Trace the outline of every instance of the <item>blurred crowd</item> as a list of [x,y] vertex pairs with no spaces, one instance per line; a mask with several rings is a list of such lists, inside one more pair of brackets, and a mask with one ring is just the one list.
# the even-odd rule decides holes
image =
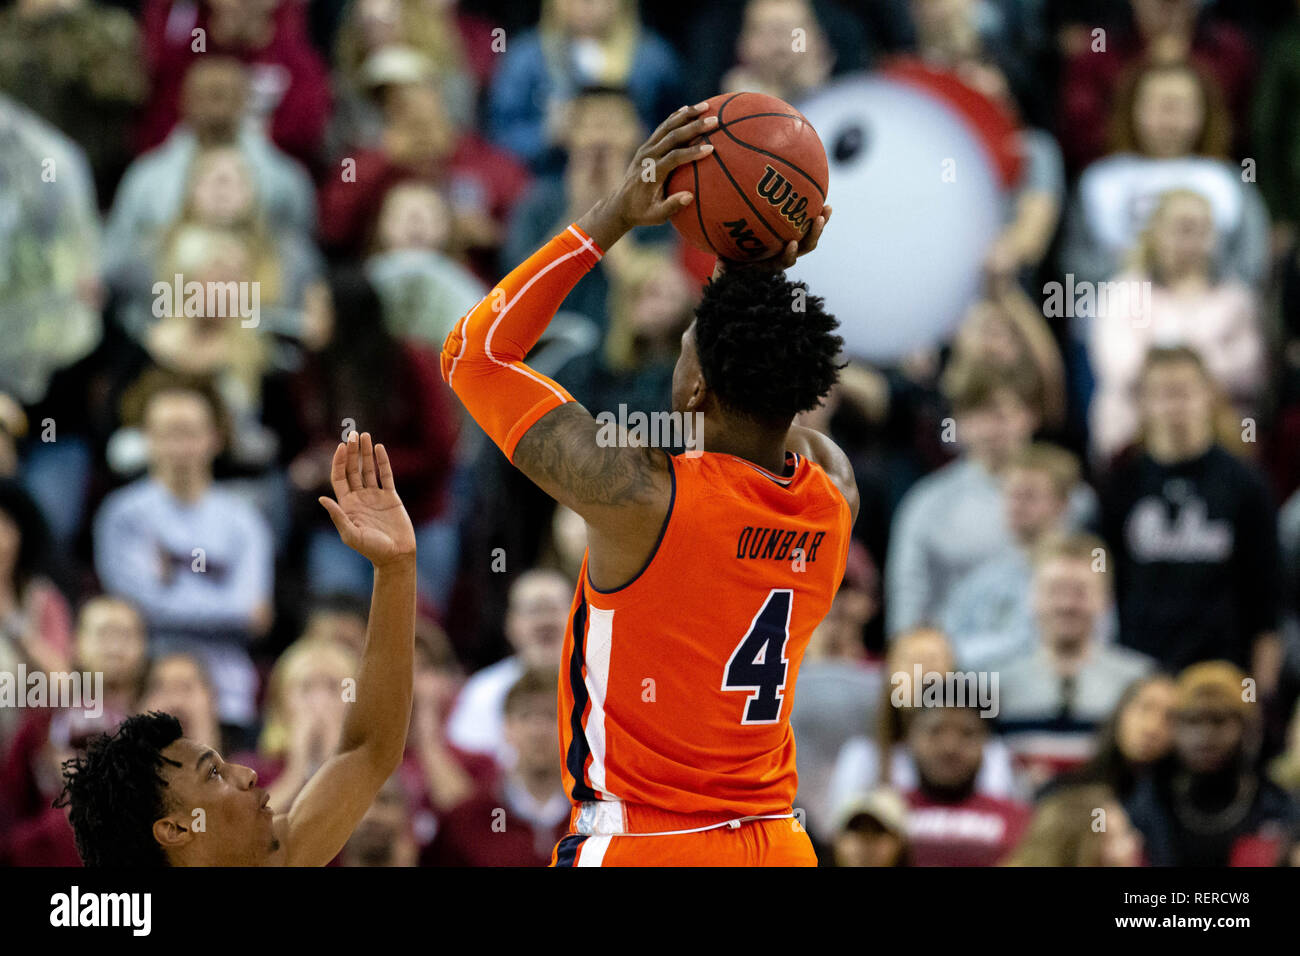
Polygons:
[[[584,544],[584,525],[515,472],[444,387],[436,355],[451,325],[507,271],[615,186],[642,138],[673,108],[727,90],[757,90],[797,103],[839,77],[909,60],[953,75],[1015,118],[1029,170],[986,257],[984,286],[951,339],[887,368],[854,363],[808,424],[829,432],[852,457],[863,499],[845,581],[803,662],[794,709],[803,818],[828,865],[1300,865],[1300,171],[1300,5],[1292,0],[655,0],[10,0],[0,11],[0,669],[103,674],[104,710],[0,707],[0,861],[16,866],[78,862],[64,811],[51,808],[62,762],[88,737],[143,709],[175,713],[189,735],[254,768],[282,810],[336,745],[365,632],[370,566],[343,546],[319,504],[335,444],[355,428],[384,441],[419,539],[418,661],[407,757],[337,861],[342,865],[543,865],[568,823],[555,716],[558,657]],[[635,231],[578,284],[529,360],[593,410],[665,410],[679,340],[710,264],[666,226]],[[996,707],[923,705],[914,677],[931,673],[993,676]],[[1122,308],[1063,315],[1049,290],[1115,281],[1148,291]],[[236,312],[187,296],[189,281],[256,291]]]

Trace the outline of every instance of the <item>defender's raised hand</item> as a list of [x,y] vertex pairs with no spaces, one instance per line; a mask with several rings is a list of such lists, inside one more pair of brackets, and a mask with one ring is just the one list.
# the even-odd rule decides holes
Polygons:
[[383,444],[373,445],[370,434],[353,432],[346,443],[340,443],[335,451],[331,467],[331,481],[337,501],[322,495],[318,500],[330,515],[344,543],[368,559],[377,567],[415,558],[416,545],[413,525],[394,487],[391,466]]
[[693,194],[684,191],[664,197],[664,185],[675,168],[709,155],[714,149],[710,144],[689,145],[698,136],[717,126],[716,116],[700,117],[708,108],[706,103],[678,108],[650,136],[635,153],[624,180],[612,194],[599,202],[576,223],[603,249],[607,249],[632,227],[662,224],[694,200]]

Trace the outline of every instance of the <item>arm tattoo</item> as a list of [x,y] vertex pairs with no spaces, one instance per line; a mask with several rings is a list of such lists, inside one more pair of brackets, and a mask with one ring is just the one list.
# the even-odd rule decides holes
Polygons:
[[531,426],[517,444],[513,463],[546,491],[556,489],[556,498],[580,511],[582,505],[601,506],[644,504],[654,501],[655,475],[664,467],[663,456],[654,448],[602,447],[597,443],[598,424],[578,402],[569,402],[549,412]]

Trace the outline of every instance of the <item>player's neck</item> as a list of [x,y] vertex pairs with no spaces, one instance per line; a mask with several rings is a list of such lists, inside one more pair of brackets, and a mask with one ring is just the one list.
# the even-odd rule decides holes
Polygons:
[[704,451],[733,455],[747,460],[778,475],[785,469],[786,431],[759,430],[752,426],[738,427],[729,423],[715,423],[711,417],[704,427]]

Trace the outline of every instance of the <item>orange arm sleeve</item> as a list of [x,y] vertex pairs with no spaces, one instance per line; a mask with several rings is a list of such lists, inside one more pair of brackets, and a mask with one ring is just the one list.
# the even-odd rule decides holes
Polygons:
[[509,274],[455,326],[444,343],[441,355],[442,375],[474,419],[512,461],[517,444],[527,430],[550,410],[575,399],[557,383],[525,365],[523,359],[541,336],[571,288],[602,258],[602,250],[581,230],[572,224]]

